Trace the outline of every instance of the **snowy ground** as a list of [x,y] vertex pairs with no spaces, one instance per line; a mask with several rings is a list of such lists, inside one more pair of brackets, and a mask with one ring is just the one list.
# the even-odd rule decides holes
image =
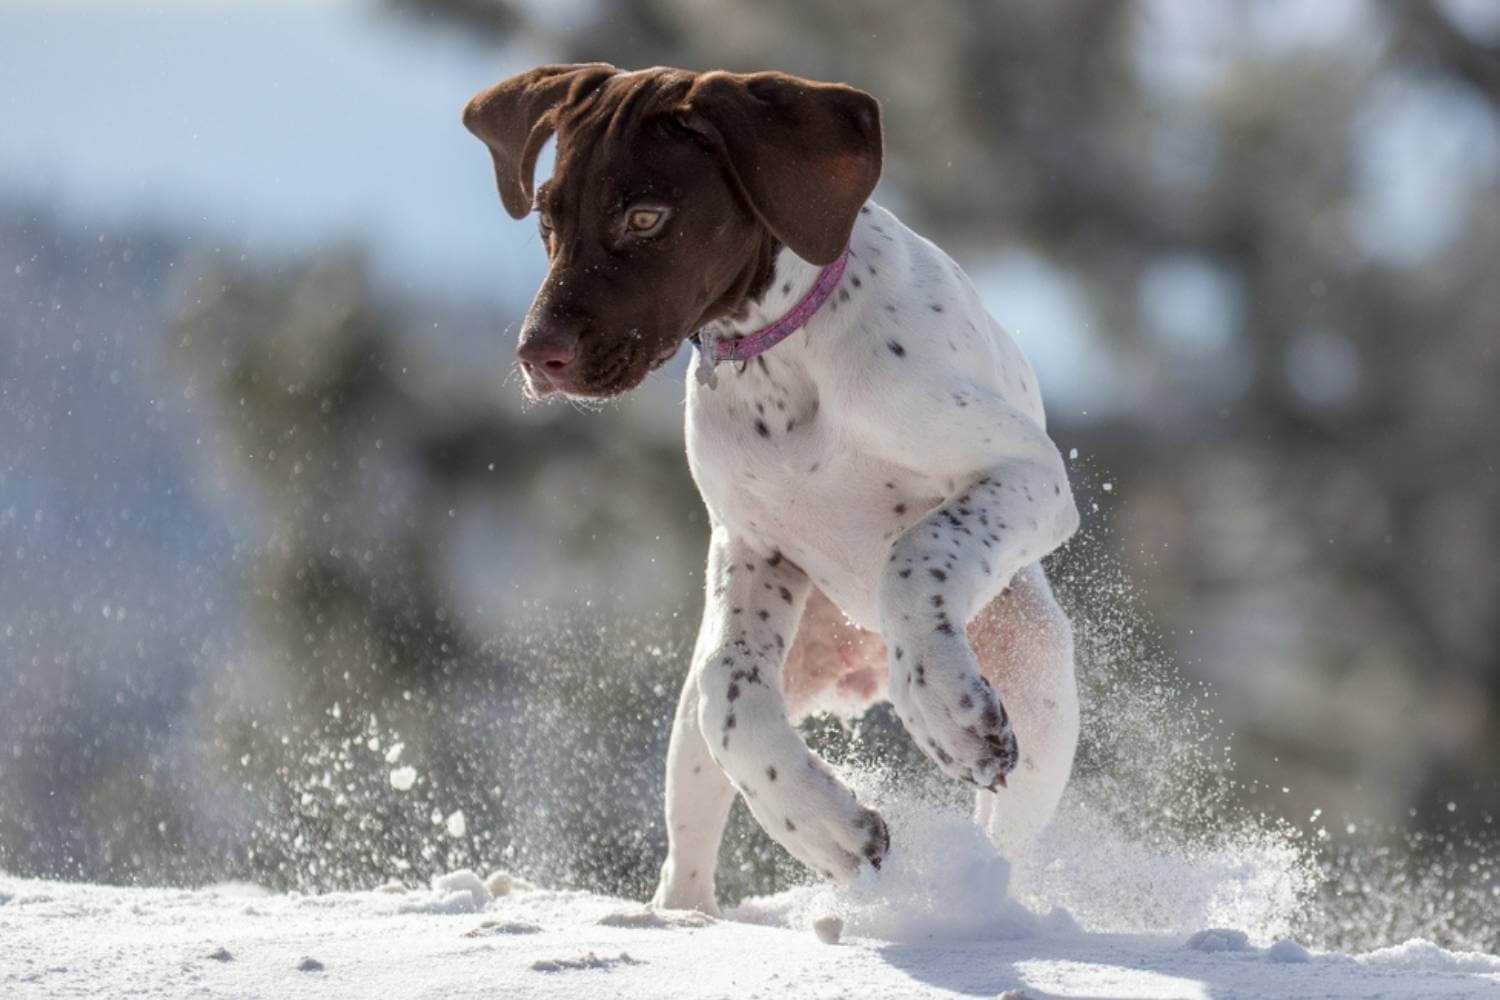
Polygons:
[[[445,997],[861,997],[996,996],[1012,990],[1037,1000],[1047,997],[1500,997],[1500,957],[1448,952],[1418,941],[1360,956],[1311,954],[1288,942],[1263,949],[1242,944],[1234,933],[1208,934],[1192,948],[1185,937],[1085,934],[1061,911],[1039,919],[1016,911],[952,935],[902,922],[900,913],[854,902],[843,907],[850,923],[839,944],[823,943],[810,927],[819,907],[840,908],[838,894],[822,889],[792,890],[719,921],[684,913],[651,914],[638,904],[576,892],[519,889],[491,897],[477,877],[459,873],[428,889],[400,889],[306,897],[268,894],[252,887],[227,886],[194,891],[119,888],[0,878],[0,996],[11,997]],[[860,925],[880,926],[891,932],[918,931],[902,944],[855,933]]]

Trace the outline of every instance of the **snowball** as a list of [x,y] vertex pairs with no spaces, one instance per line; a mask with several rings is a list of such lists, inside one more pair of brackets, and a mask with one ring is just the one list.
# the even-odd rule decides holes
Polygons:
[[489,875],[484,884],[490,894],[495,897],[505,896],[513,892],[533,891],[535,886],[523,879],[514,876],[502,870],[496,870]]
[[1309,961],[1310,955],[1306,948],[1293,939],[1287,938],[1275,941],[1266,951],[1266,956],[1270,961],[1282,963],[1304,963]]
[[1241,930],[1218,928],[1209,928],[1193,933],[1185,945],[1189,949],[1209,953],[1227,951],[1242,951],[1248,946],[1248,935]]
[[[434,876],[431,883],[432,890],[441,895],[444,908],[450,911],[466,903],[468,908],[476,910],[484,908],[489,902],[490,895],[485,885],[473,871],[468,869],[461,869],[445,875]],[[468,896],[467,900],[460,900],[459,896]]]
[[843,929],[843,920],[837,916],[832,914],[820,917],[814,921],[812,926],[815,934],[824,944],[835,945],[839,943]]
[[398,791],[406,791],[411,789],[415,783],[417,776],[416,768],[409,766],[405,766],[391,770],[389,778],[391,786]]

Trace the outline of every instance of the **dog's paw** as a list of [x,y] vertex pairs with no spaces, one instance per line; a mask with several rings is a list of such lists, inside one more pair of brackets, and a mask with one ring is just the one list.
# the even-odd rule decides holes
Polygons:
[[716,918],[721,916],[715,897],[712,881],[704,881],[696,871],[686,876],[679,876],[670,870],[670,863],[663,871],[657,888],[650,902],[651,908],[659,910],[680,910],[695,911]]
[[909,646],[895,641],[890,647],[890,697],[900,719],[920,748],[948,775],[992,792],[1003,786],[1019,759],[1018,744],[1007,714],[995,691],[979,672],[978,661],[965,639]]
[[808,753],[804,765],[787,768],[788,774],[768,766],[763,781],[739,787],[752,813],[765,831],[801,862],[831,881],[846,883],[853,880],[864,863],[879,869],[891,845],[887,824],[876,811],[860,804],[853,792],[838,779],[823,761]]

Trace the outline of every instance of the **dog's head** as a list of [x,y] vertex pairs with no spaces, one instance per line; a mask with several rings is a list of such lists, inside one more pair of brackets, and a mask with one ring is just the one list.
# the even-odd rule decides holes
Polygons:
[[[633,389],[702,325],[735,312],[765,288],[778,244],[815,264],[828,264],[843,251],[858,212],[879,178],[882,154],[878,106],[872,96],[846,86],[816,83],[781,74],[694,73],[665,67],[624,73],[605,63],[543,66],[503,81],[473,98],[464,111],[464,123],[491,151],[502,204],[517,219],[535,209],[551,267],[523,322],[518,352],[529,393],[604,398]],[[542,146],[556,133],[556,166],[552,178],[533,193],[535,163]]]

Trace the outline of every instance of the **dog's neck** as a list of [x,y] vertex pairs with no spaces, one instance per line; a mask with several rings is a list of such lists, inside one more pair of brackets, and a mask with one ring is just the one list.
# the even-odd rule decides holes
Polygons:
[[[776,319],[750,331],[727,337],[712,329],[694,336],[694,344],[714,363],[749,361],[770,350],[807,325],[833,293],[842,279],[850,257],[847,247],[834,261],[820,269],[810,290]],[[785,282],[782,287],[790,294],[791,282]]]
[[[801,382],[805,341],[799,346],[794,335],[815,321],[820,308],[840,275],[848,257],[841,257],[834,267],[824,268],[811,264],[784,247],[778,247],[762,294],[749,299],[734,314],[702,328],[693,339],[697,355],[692,378],[713,390],[720,390],[720,373],[733,373],[736,381],[757,366],[756,376],[769,375],[768,362],[773,361],[785,372],[794,375],[794,381]],[[731,405],[741,392],[725,388],[714,394],[722,405]]]
[[722,340],[743,336],[772,324],[793,309],[807,296],[817,281],[822,268],[804,260],[783,245],[777,244],[763,278],[755,283],[760,287],[752,290],[733,312],[704,326]]
[[[689,405],[734,411],[776,405],[776,419],[803,423],[817,412],[818,380],[811,369],[817,366],[814,357],[823,354],[824,341],[844,318],[837,304],[838,292],[832,289],[820,305],[791,333],[747,360],[711,361],[715,338],[731,340],[760,332],[784,319],[810,298],[826,268],[804,260],[783,246],[775,256],[768,285],[761,296],[746,302],[743,309],[704,328],[689,375]],[[774,419],[767,409],[765,420]]]
[[[711,408],[753,405],[755,393],[765,394],[758,383],[774,371],[782,389],[798,397],[798,406],[815,407],[818,380],[841,373],[845,366],[838,360],[847,346],[849,331],[866,327],[875,284],[889,279],[878,277],[875,264],[887,250],[884,235],[878,245],[870,232],[873,207],[865,206],[851,233],[844,273],[822,303],[797,330],[748,361],[724,361],[713,365],[702,349],[696,349],[689,375],[689,399]],[[715,337],[725,339],[743,337],[777,323],[805,301],[826,269],[802,258],[784,246],[778,245],[768,267],[769,278],[759,296],[747,297],[735,311],[703,326],[705,344]],[[866,293],[851,297],[851,289],[862,289]],[[888,272],[883,263],[879,274]]]

